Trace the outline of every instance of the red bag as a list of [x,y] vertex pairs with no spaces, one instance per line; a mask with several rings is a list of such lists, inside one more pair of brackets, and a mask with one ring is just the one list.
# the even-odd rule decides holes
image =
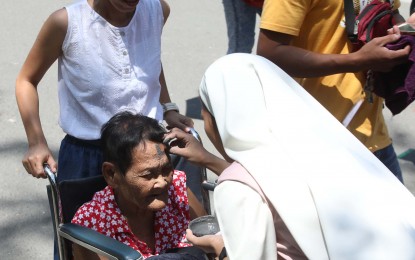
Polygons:
[[251,6],[259,8],[262,8],[264,1],[265,0],[244,0],[245,3]]
[[350,0],[345,0],[346,26],[349,38],[356,48],[356,50],[360,48],[372,39],[376,37],[384,36],[387,34],[387,30],[393,27],[396,23],[393,17],[393,12],[392,7],[389,0],[382,2],[378,0],[374,0],[365,7],[358,15],[354,20],[354,24],[353,29],[348,28],[348,23],[347,19],[350,18],[350,10],[347,10],[346,1],[352,1]]

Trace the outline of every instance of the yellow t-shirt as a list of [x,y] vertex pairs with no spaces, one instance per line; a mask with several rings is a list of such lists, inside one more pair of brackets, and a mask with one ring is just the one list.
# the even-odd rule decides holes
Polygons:
[[[260,28],[268,30],[296,36],[292,45],[314,52],[325,54],[349,54],[353,49],[347,38],[345,27],[343,1],[339,0],[266,0],[264,4],[261,19]],[[363,103],[351,122],[347,127],[362,143],[372,151],[378,150],[388,146],[391,142],[384,120],[382,112],[383,104],[383,99],[375,96],[372,104],[366,101],[363,87],[366,80],[363,72],[357,73],[344,73],[315,78],[303,78],[297,79],[300,84],[341,122],[358,101],[364,99]],[[400,5],[399,1],[395,1],[394,5],[396,9]]]

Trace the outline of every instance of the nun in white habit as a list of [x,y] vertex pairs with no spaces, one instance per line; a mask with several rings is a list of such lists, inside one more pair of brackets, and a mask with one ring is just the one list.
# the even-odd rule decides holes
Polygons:
[[[353,260],[358,259],[373,260],[388,259],[415,260],[415,198],[378,159],[339,122],[295,81],[273,63],[261,57],[249,54],[231,54],[219,59],[207,69],[200,86],[200,95],[204,108],[205,130],[215,146],[231,164],[220,174],[219,183],[214,192],[214,206],[229,259],[316,259]],[[190,150],[196,147],[189,145],[184,148],[172,147],[170,152],[182,155],[193,161],[218,171],[212,162],[207,163],[208,155],[196,157],[201,154]],[[213,124],[206,125],[207,120],[213,120]]]

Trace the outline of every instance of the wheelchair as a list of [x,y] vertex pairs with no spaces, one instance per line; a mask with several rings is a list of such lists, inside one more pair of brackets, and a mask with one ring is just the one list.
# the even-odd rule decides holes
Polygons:
[[[139,252],[120,242],[91,229],[71,223],[73,217],[79,207],[91,200],[95,192],[102,190],[107,184],[102,176],[97,176],[80,179],[68,180],[57,183],[56,177],[47,164],[44,169],[50,184],[46,186],[49,201],[55,238],[57,244],[60,260],[72,259],[72,244],[76,244],[109,259],[123,259],[121,260],[143,259],[143,257]],[[190,172],[198,178],[188,185],[189,187],[201,202],[208,214],[211,214],[209,191],[213,190],[214,184],[207,182],[207,176],[206,169],[189,163],[183,158],[173,155],[172,162],[175,169]],[[191,134],[201,142],[200,137],[196,131],[192,129]]]

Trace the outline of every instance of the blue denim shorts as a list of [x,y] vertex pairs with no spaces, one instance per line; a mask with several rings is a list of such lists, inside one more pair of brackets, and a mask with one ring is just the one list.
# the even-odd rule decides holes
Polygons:
[[81,140],[67,134],[62,141],[61,144],[59,153],[57,179],[58,183],[64,180],[75,179],[95,176],[103,174],[102,173],[103,153],[100,144],[100,140],[95,140],[89,141]]

